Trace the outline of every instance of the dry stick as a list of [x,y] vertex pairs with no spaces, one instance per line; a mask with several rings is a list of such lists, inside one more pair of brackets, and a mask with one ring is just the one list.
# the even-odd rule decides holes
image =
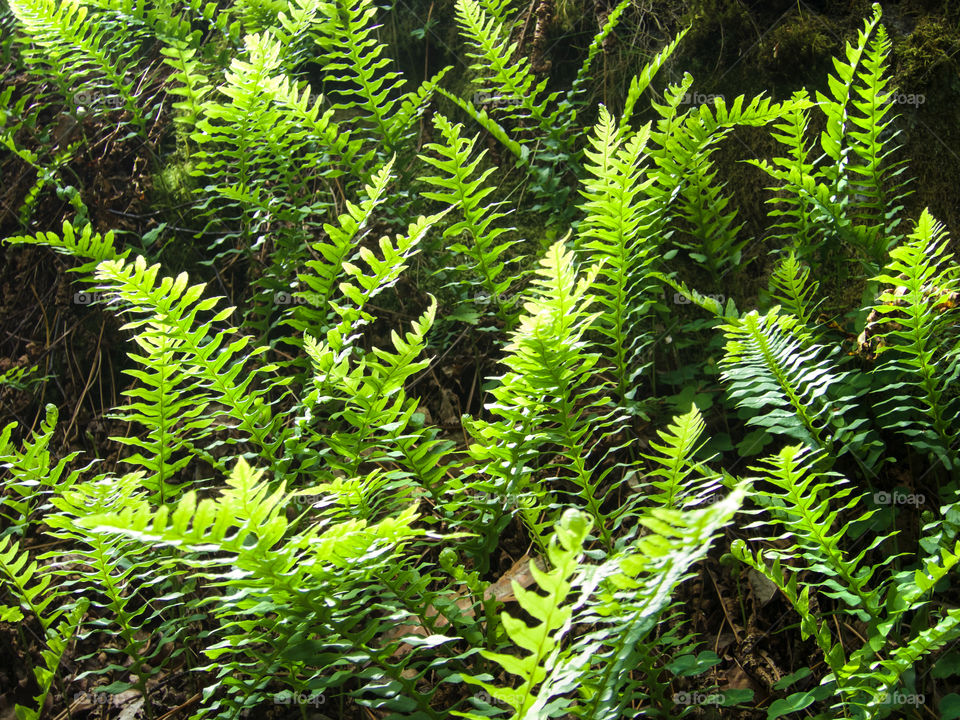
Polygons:
[[[715,578],[712,572],[709,568],[705,568],[711,580],[716,592],[727,623],[731,628],[734,638],[737,643],[741,643],[741,638],[740,638],[735,625],[732,621],[729,615],[726,607],[723,602],[723,598],[720,592]],[[717,644],[715,644],[715,652],[719,644],[719,633],[718,635]]]
[[81,407],[83,401],[86,396],[93,381],[94,373],[99,369],[101,362],[101,342],[105,323],[102,323],[96,349],[96,361],[91,368],[81,395],[78,399],[72,416],[64,434],[65,439],[69,437],[70,433]]

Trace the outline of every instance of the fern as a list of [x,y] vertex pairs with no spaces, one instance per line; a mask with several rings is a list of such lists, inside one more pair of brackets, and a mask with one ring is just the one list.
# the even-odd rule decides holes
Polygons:
[[[960,544],[952,553],[945,550],[927,559],[919,570],[884,580],[879,571],[896,558],[892,554],[875,566],[863,562],[866,555],[888,541],[889,535],[878,535],[854,556],[841,547],[850,523],[867,521],[876,511],[862,512],[841,522],[841,513],[853,513],[862,498],[852,495],[847,480],[815,471],[819,454],[801,446],[788,446],[754,469],[777,489],[773,492],[756,485],[755,499],[768,510],[768,522],[785,528],[791,541],[786,548],[753,553],[740,539],[730,547],[734,555],[762,573],[778,587],[800,616],[802,639],[813,637],[824,656],[830,672],[820,685],[839,696],[832,707],[844,717],[874,717],[884,697],[916,660],[960,635],[958,611],[949,609],[933,628],[922,630],[901,644],[898,636],[890,637],[906,614],[919,608],[938,581],[947,575],[960,559]],[[843,640],[833,637],[830,623],[814,615],[813,595],[818,592],[844,603],[866,626],[865,644],[848,654]],[[790,699],[792,709],[800,710],[815,702],[814,693],[800,693]],[[801,591],[798,579],[802,570],[807,575]],[[815,718],[838,717],[820,712]]]
[[9,586],[20,607],[33,615],[45,633],[49,632],[57,620],[65,613],[66,609],[59,601],[63,599],[52,582],[53,578],[46,568],[41,569],[36,560],[31,559],[27,551],[21,550],[19,542],[7,537],[0,538],[0,570],[3,574],[3,586]]
[[659,71],[668,61],[685,36],[689,32],[689,28],[685,28],[665,47],[636,75],[632,79],[629,86],[620,123],[620,132],[625,135],[629,133],[630,125],[636,105],[640,97],[649,86],[653,79]]
[[[368,140],[382,146],[388,156],[401,151],[412,126],[424,109],[439,82],[449,67],[427,80],[416,90],[402,92],[403,83],[399,73],[385,69],[391,61],[384,55],[386,48],[373,37],[376,26],[372,24],[377,9],[370,0],[336,0],[320,4],[324,17],[313,38],[323,54],[324,81],[338,88],[330,93],[335,109],[352,109],[359,111],[363,124],[375,133]],[[341,89],[344,83],[349,83],[349,89]]]
[[[121,647],[115,648],[109,643],[100,643],[104,653],[129,658],[129,665],[113,663],[92,672],[98,674],[119,671],[133,675],[133,682],[118,681],[105,687],[106,693],[135,688],[145,700],[145,710],[149,718],[153,716],[148,682],[163,670],[166,664],[183,651],[170,646],[176,641],[181,641],[188,619],[176,614],[177,604],[189,586],[177,571],[154,574],[163,565],[162,560],[148,557],[142,546],[111,534],[92,531],[79,523],[81,519],[91,515],[113,511],[130,503],[142,481],[135,474],[118,478],[100,477],[85,483],[79,483],[52,500],[56,513],[46,516],[53,535],[59,539],[72,541],[73,555],[65,561],[55,552],[43,557],[60,560],[57,572],[65,578],[63,585],[92,599],[89,605],[104,617],[92,623],[94,630],[118,637]],[[144,598],[143,594],[152,584],[168,591],[160,601]]]
[[91,273],[100,262],[113,259],[124,260],[131,251],[116,252],[114,234],[111,230],[103,234],[93,232],[93,225],[85,224],[78,228],[68,221],[64,221],[61,235],[51,232],[41,232],[31,236],[14,236],[6,238],[5,242],[12,244],[36,245],[49,247],[61,254],[84,259],[88,261],[70,271],[86,274],[84,279],[92,279]]
[[28,61],[33,65],[43,62],[65,98],[72,100],[77,90],[85,90],[100,102],[116,99],[125,111],[129,113],[137,132],[145,136],[147,131],[144,98],[135,95],[136,82],[131,57],[137,47],[122,37],[108,38],[106,32],[96,23],[88,22],[88,8],[72,0],[62,2],[51,0],[13,0],[8,4],[17,19],[27,42],[35,44],[36,50],[28,51]]
[[[597,527],[603,544],[610,548],[616,520],[601,510],[606,494],[599,488],[612,469],[599,467],[605,454],[602,444],[624,421],[602,389],[593,383],[600,357],[583,338],[598,315],[588,311],[594,299],[588,292],[600,269],[592,268],[578,280],[572,264],[572,254],[558,240],[542,258],[540,276],[532,283],[536,295],[523,305],[525,312],[505,349],[508,353],[503,362],[509,370],[491,392],[494,400],[488,407],[497,420],[468,422],[468,428],[476,441],[469,450],[473,458],[484,463],[491,480],[470,483],[468,487],[502,496],[529,498],[520,504],[521,513],[535,540],[541,537],[542,528],[549,518],[541,518],[550,482],[571,481]],[[505,519],[498,512],[486,537],[496,537]],[[539,487],[531,482],[531,474],[539,470],[547,474]],[[544,450],[553,446],[556,458],[544,463]]]
[[828,77],[831,97],[818,92],[817,99],[826,116],[827,125],[821,136],[821,146],[833,164],[823,170],[834,191],[853,199],[851,195],[859,195],[861,199],[853,205],[853,215],[868,227],[868,235],[863,248],[874,261],[881,261],[886,251],[898,240],[894,232],[900,221],[896,214],[903,207],[896,204],[903,198],[902,184],[895,180],[904,171],[901,163],[886,168],[887,157],[896,149],[888,145],[897,133],[885,133],[892,122],[889,83],[886,73],[890,42],[880,21],[881,11],[879,4],[874,3],[872,17],[864,23],[864,29],[859,32],[856,46],[847,43],[845,60],[835,60],[836,76]]
[[[505,613],[500,617],[510,639],[526,653],[522,656],[481,650],[481,654],[522,680],[515,688],[495,686],[479,677],[463,676],[467,682],[483,687],[492,697],[515,709],[510,718],[540,717],[549,712],[567,711],[577,718],[619,718],[636,696],[623,692],[630,684],[628,672],[643,660],[643,639],[655,625],[657,616],[668,606],[671,591],[684,578],[690,565],[705,553],[719,529],[731,519],[745,492],[740,488],[715,506],[685,513],[660,509],[639,520],[653,532],[599,566],[586,565],[581,559],[582,545],[593,524],[587,515],[571,509],[563,514],[548,549],[552,570],[544,573],[531,563],[531,571],[546,596],[514,588],[522,608],[541,623],[531,626]],[[569,643],[563,642],[575,623],[598,628]],[[482,715],[456,712],[457,716],[477,718]],[[576,691],[578,700],[560,697]]]
[[623,143],[612,117],[602,105],[599,122],[590,138],[591,149],[585,150],[588,177],[581,192],[586,200],[583,206],[585,216],[578,230],[578,243],[591,262],[601,263],[596,291],[604,311],[598,318],[596,327],[605,338],[604,344],[615,367],[618,397],[624,405],[636,398],[637,377],[642,368],[639,358],[645,344],[638,329],[645,307],[642,297],[646,271],[652,261],[653,242],[648,233],[653,224],[651,204],[645,192],[653,180],[643,178],[641,162],[649,134],[649,125]]
[[770,278],[770,293],[774,300],[778,301],[785,310],[797,317],[801,324],[807,326],[811,324],[818,303],[814,303],[813,299],[817,294],[820,282],[810,279],[810,268],[801,264],[796,254],[792,252],[779,263]]
[[[130,265],[121,260],[108,260],[98,266],[96,276],[107,295],[123,302],[123,312],[137,316],[124,327],[139,330],[140,343],[148,354],[142,357],[150,371],[136,376],[147,385],[133,395],[154,405],[134,405],[129,419],[143,423],[149,430],[147,438],[129,438],[130,444],[153,453],[165,447],[170,454],[177,449],[177,444],[167,444],[171,425],[184,407],[175,399],[177,392],[188,391],[193,407],[186,417],[198,431],[209,427],[214,418],[211,413],[203,414],[206,409],[204,401],[215,400],[242,434],[264,458],[272,458],[283,439],[277,435],[281,419],[273,414],[270,403],[265,400],[267,388],[255,389],[254,382],[271,372],[273,366],[265,365],[248,372],[242,380],[237,380],[245,364],[238,361],[243,350],[249,360],[265,349],[249,349],[250,337],[245,335],[230,339],[235,332],[214,332],[211,324],[221,322],[233,312],[232,307],[221,310],[205,321],[198,321],[198,315],[210,311],[219,301],[215,298],[201,299],[204,285],[188,286],[186,274],[156,282],[159,266],[148,267],[144,259],[140,256]],[[170,455],[162,453],[157,459],[134,458],[151,470],[158,483],[158,491],[178,464],[169,464]]]
[[298,273],[298,279],[308,290],[294,294],[304,302],[296,306],[292,317],[286,321],[293,328],[319,336],[329,328],[334,316],[329,304],[336,296],[340,280],[345,276],[344,263],[355,261],[364,232],[370,223],[374,211],[386,198],[387,188],[392,179],[391,171],[393,164],[392,160],[377,171],[364,188],[365,197],[357,204],[347,201],[346,212],[340,215],[336,225],[325,224],[324,231],[327,237],[310,245],[315,258],[305,262],[305,271]]
[[649,135],[655,147],[650,154],[657,168],[651,173],[656,180],[650,191],[664,208],[676,203],[673,214],[682,218],[690,236],[690,240],[679,240],[675,243],[690,251],[690,257],[707,267],[715,283],[719,283],[721,275],[729,266],[738,266],[746,239],[738,238],[739,226],[734,225],[736,211],[726,211],[729,200],[714,182],[717,173],[711,160],[716,145],[738,126],[763,126],[778,119],[804,105],[804,101],[796,99],[783,103],[773,103],[767,98],[759,96],[745,104],[743,95],[738,97],[728,106],[722,98],[716,98],[714,110],[705,104],[679,115],[679,104],[694,80],[687,74],[681,84],[668,87],[663,105],[654,102],[654,107],[661,117]]
[[190,41],[173,38],[160,51],[164,58],[164,63],[174,71],[168,78],[167,93],[183,98],[173,102],[172,107],[179,112],[174,118],[174,122],[181,126],[188,135],[194,130],[203,113],[202,107],[206,98],[213,90],[206,71],[197,57],[197,49]]
[[517,44],[509,42],[510,27],[506,23],[504,18],[493,15],[477,0],[458,0],[456,5],[457,21],[461,33],[472,49],[467,54],[472,60],[471,67],[480,74],[473,82],[485,90],[494,90],[517,104],[513,109],[503,109],[504,119],[522,120],[530,117],[544,132],[549,132],[557,119],[556,114],[548,112],[548,104],[554,102],[559,93],[545,94],[546,79],[537,82],[526,58],[518,62],[513,60],[517,50]]
[[[824,240],[818,239],[817,233],[821,226],[818,222],[819,210],[815,192],[811,192],[810,188],[815,182],[815,166],[810,157],[810,148],[807,139],[810,109],[807,104],[809,96],[805,89],[794,92],[792,99],[798,104],[779,122],[774,124],[772,137],[785,147],[788,156],[774,158],[770,161],[762,160],[747,161],[782,182],[782,186],[769,189],[781,192],[766,202],[778,206],[768,212],[768,217],[780,218],[771,228],[771,239],[789,240],[794,253],[804,256]],[[826,207],[841,216],[843,211],[833,209],[835,204],[829,203]]]
[[882,405],[886,421],[907,437],[912,445],[923,452],[935,455],[950,471],[956,468],[956,444],[958,431],[953,420],[956,416],[956,397],[948,388],[959,371],[955,349],[950,345],[956,316],[956,299],[960,280],[951,255],[945,252],[948,240],[945,229],[925,209],[906,243],[890,251],[890,259],[884,272],[874,280],[890,285],[891,289],[881,293],[874,308],[877,318],[873,326],[880,343],[877,352],[882,361],[874,372],[881,373],[895,372],[900,384],[896,388],[908,388],[910,392],[897,391],[884,398]]
[[[539,594],[515,585],[514,592],[521,607],[540,622],[532,626],[506,613],[501,613],[501,622],[511,640],[527,653],[519,659],[516,655],[481,650],[481,655],[503,667],[507,672],[520,678],[522,682],[516,688],[501,688],[468,675],[462,679],[488,691],[492,697],[514,708],[513,718],[526,718],[536,702],[535,688],[546,678],[546,667],[552,656],[558,653],[564,634],[569,631],[572,608],[563,605],[573,587],[574,578],[583,550],[583,544],[592,527],[592,519],[583,513],[570,509],[565,512],[558,523],[556,533],[546,549],[553,569],[543,572],[531,561],[530,570],[544,594]],[[471,718],[484,717],[473,713],[453,712],[457,716]]]
[[[892,144],[899,132],[894,130],[887,60],[891,44],[882,25],[880,5],[873,4],[873,16],[865,22],[855,44],[846,44],[844,58],[833,59],[836,75],[828,76],[829,95],[817,92],[817,105],[826,117],[826,127],[820,136],[823,160],[811,161],[806,136],[809,118],[805,108],[795,110],[776,128],[781,133],[773,136],[786,147],[790,156],[752,162],[782,183],[783,196],[769,201],[782,207],[772,215],[785,218],[774,226],[777,238],[791,239],[793,249],[803,256],[822,248],[834,253],[833,245],[851,246],[875,264],[882,263],[887,251],[901,239],[898,229],[903,200],[906,195],[905,164],[889,160],[898,147]],[[795,100],[807,100],[805,91],[794,95]]]
[[763,316],[753,311],[721,327],[728,339],[722,364],[722,378],[730,383],[730,396],[738,405],[755,411],[748,424],[762,427],[772,433],[782,433],[799,440],[813,448],[822,448],[831,459],[850,452],[869,468],[878,461],[881,446],[864,418],[855,418],[856,394],[850,394],[849,372],[838,372],[826,346],[810,343],[805,334],[796,335],[798,320],[776,307]]
[[[674,418],[674,424],[668,425],[667,429],[658,431],[662,444],[651,441],[650,446],[658,455],[643,456],[658,465],[647,477],[650,485],[659,492],[649,496],[657,505],[669,509],[680,509],[685,505],[696,501],[696,497],[691,495],[696,489],[695,484],[707,473],[700,463],[696,463],[691,459],[702,446],[697,444],[705,429],[705,423],[699,410],[694,404],[689,412]],[[699,495],[707,488],[701,487]]]
[[[109,529],[132,540],[175,547],[185,566],[199,566],[212,586],[222,588],[214,611],[219,624],[214,641],[204,651],[211,664],[205,669],[218,671],[216,683],[207,690],[220,696],[204,714],[221,709],[226,717],[263,701],[268,680],[278,678],[294,692],[321,692],[327,687],[335,687],[347,680],[340,668],[346,653],[353,663],[376,660],[380,679],[385,673],[409,694],[428,717],[440,717],[429,709],[429,697],[419,694],[403,674],[407,663],[388,663],[396,643],[381,653],[371,642],[384,623],[366,603],[376,580],[391,583],[402,578],[408,567],[401,559],[402,547],[426,532],[412,527],[418,517],[413,506],[374,525],[353,519],[322,528],[315,523],[299,528],[288,522],[284,510],[291,497],[281,487],[274,490],[240,459],[220,497],[199,500],[193,492],[186,493],[172,512],[165,506],[153,512],[145,500],[134,500],[118,511],[85,517],[81,524],[99,532]],[[341,608],[334,598],[354,598]],[[201,560],[214,550],[216,560]]]
[[39,694],[33,698],[36,709],[17,705],[14,709],[16,720],[40,720],[48,696],[55,679],[59,666],[67,650],[69,642],[77,632],[89,603],[82,597],[56,628],[49,629],[46,634],[46,648],[40,652],[44,665],[32,668],[40,690]]
[[[331,200],[318,200],[317,189],[321,183],[347,173],[363,178],[369,157],[359,149],[362,141],[333,121],[333,109],[320,113],[321,101],[282,73],[282,46],[269,32],[245,37],[247,58],[235,58],[226,74],[226,83],[219,88],[221,96],[203,102],[191,139],[199,146],[192,174],[208,179],[205,186],[196,190],[203,198],[203,209],[220,232],[216,245],[221,254],[241,253],[249,257],[257,250],[271,259],[255,283],[260,301],[272,301],[276,292],[287,290],[298,266],[308,257],[307,245],[311,226],[316,226]],[[271,302],[256,304],[251,314],[264,320],[273,310]],[[267,227],[276,227],[275,232],[266,233]],[[272,246],[264,247],[268,236]]]
[[[452,239],[466,236],[467,242],[457,241],[449,248],[451,252],[464,254],[472,262],[455,268],[467,278],[468,272],[475,277],[492,300],[497,314],[508,323],[512,320],[507,295],[513,281],[503,256],[509,253],[515,242],[498,242],[498,238],[510,230],[492,225],[504,216],[484,201],[494,190],[485,182],[497,168],[489,168],[478,174],[477,169],[483,157],[483,153],[471,160],[476,140],[461,137],[462,125],[452,125],[442,114],[436,114],[432,121],[443,137],[444,143],[430,143],[425,148],[440,157],[421,155],[421,159],[444,174],[421,178],[438,190],[423,193],[424,197],[455,206],[464,218],[445,230],[444,236]],[[512,257],[508,261],[517,262],[522,258]]]
[[56,491],[64,491],[76,483],[82,471],[78,468],[67,473],[67,468],[78,456],[80,452],[72,452],[56,460],[51,456],[50,447],[58,415],[56,406],[49,404],[39,430],[32,439],[24,442],[22,450],[11,448],[9,438],[17,423],[8,424],[0,433],[0,467],[8,472],[9,477],[0,482],[3,493],[0,503],[4,525],[0,537],[15,534],[24,535],[31,522],[37,521],[36,514],[42,499]]

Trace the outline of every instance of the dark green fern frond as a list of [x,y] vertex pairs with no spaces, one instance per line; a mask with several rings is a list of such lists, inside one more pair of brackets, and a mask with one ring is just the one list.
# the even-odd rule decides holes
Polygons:
[[[493,225],[505,215],[495,211],[495,205],[484,201],[495,189],[486,181],[497,169],[489,168],[482,172],[477,171],[485,153],[474,156],[476,138],[468,139],[461,136],[462,124],[454,125],[441,114],[436,114],[432,120],[445,142],[428,144],[424,147],[439,157],[422,154],[421,159],[444,174],[421,178],[438,190],[422,192],[424,197],[451,205],[457,208],[463,219],[447,228],[443,236],[457,240],[450,248],[450,252],[461,253],[471,260],[471,264],[457,267],[467,281],[468,273],[478,280],[489,297],[497,313],[506,321],[512,321],[511,304],[507,298],[511,286],[516,280],[516,272],[511,272],[503,258],[515,245],[515,241],[498,242],[499,238],[510,230]],[[518,262],[521,258],[511,257],[509,262]]]
[[960,274],[947,251],[948,237],[944,227],[925,209],[906,243],[890,251],[890,259],[884,272],[874,279],[892,287],[880,294],[872,316],[876,318],[870,328],[879,340],[877,373],[896,373],[897,388],[881,404],[888,425],[907,437],[911,444],[922,452],[934,455],[950,470],[957,466],[957,440],[960,435],[956,422],[958,407],[956,393],[949,388],[960,372],[955,342],[960,288]]
[[315,259],[304,262],[305,271],[298,273],[298,279],[308,290],[293,294],[303,304],[297,304],[287,323],[297,330],[311,333],[314,337],[321,337],[329,328],[334,317],[330,302],[336,295],[339,284],[345,274],[345,263],[354,263],[367,227],[371,221],[375,209],[385,200],[388,186],[392,180],[392,160],[378,170],[364,188],[364,196],[358,204],[346,200],[346,212],[340,215],[336,225],[325,224],[323,228],[326,238],[315,241],[311,246]]
[[738,405],[755,411],[747,423],[798,439],[814,449],[823,449],[831,460],[850,452],[869,468],[877,461],[881,446],[864,418],[855,416],[855,395],[850,394],[845,381],[849,373],[838,371],[833,357],[838,351],[808,342],[808,338],[796,334],[798,319],[781,313],[778,306],[764,315],[753,311],[720,327],[728,339],[722,364],[722,378],[730,384],[730,396]]
[[334,109],[350,109],[358,112],[364,123],[373,134],[367,139],[386,156],[402,152],[413,122],[423,110],[439,80],[450,68],[445,69],[427,81],[417,90],[403,92],[404,81],[400,73],[386,68],[392,63],[386,55],[386,48],[376,37],[377,26],[373,24],[377,9],[371,0],[337,0],[320,3],[323,19],[314,32],[314,39],[323,54],[324,82],[331,85],[330,96],[334,101]]
[[814,302],[819,286],[819,282],[810,278],[810,268],[800,263],[795,252],[791,251],[777,266],[770,278],[770,293],[772,298],[778,302],[789,312],[796,316],[803,325],[809,326],[813,318],[819,302]]
[[[114,673],[125,667],[122,677],[133,676],[129,682],[119,679],[108,687],[111,693],[134,687],[149,706],[151,701],[148,681],[163,671],[168,662],[179,654],[172,646],[186,631],[179,605],[189,585],[180,573],[148,553],[143,545],[109,532],[101,532],[84,527],[79,521],[87,516],[119,510],[129,503],[143,483],[135,474],[118,478],[101,476],[88,482],[79,483],[52,500],[55,511],[46,518],[53,536],[65,541],[72,541],[70,557],[64,558],[60,552],[48,553],[42,559],[55,561],[56,570],[64,579],[62,585],[90,599],[90,606],[96,610],[99,619],[91,623],[90,634],[103,633],[102,638],[119,638],[119,647],[103,642],[101,652],[119,659],[89,672],[94,675]],[[164,570],[161,580],[153,575],[161,565]],[[157,601],[154,596],[162,593],[164,599]]]
[[135,91],[139,83],[132,58],[137,46],[130,41],[131,34],[109,36],[106,30],[98,23],[91,21],[87,7],[72,0],[10,0],[9,5],[19,23],[25,41],[32,49],[26,49],[28,62],[35,67],[42,63],[54,82],[68,101],[74,102],[78,91],[84,91],[101,107],[119,106],[128,113],[136,130],[145,137],[147,127],[146,112],[148,105]]
[[653,258],[654,241],[650,236],[654,212],[647,190],[653,180],[645,178],[642,164],[649,133],[649,125],[625,141],[621,138],[613,117],[601,105],[599,121],[589,139],[590,145],[585,151],[587,178],[581,191],[586,201],[582,206],[585,216],[578,230],[578,246],[589,262],[601,264],[595,291],[604,309],[595,326],[605,338],[604,344],[613,362],[619,398],[624,405],[633,400],[637,390],[637,377],[642,369],[639,355],[644,346],[641,340],[638,320],[643,311],[645,274]]
[[670,215],[683,219],[683,227],[690,240],[677,239],[677,244],[689,250],[691,258],[705,265],[717,283],[726,267],[739,265],[742,250],[748,239],[739,237],[739,226],[735,225],[736,211],[727,211],[730,198],[722,194],[722,186],[715,183],[717,172],[712,157],[717,145],[737,126],[764,126],[803,106],[805,101],[795,99],[784,103],[774,103],[760,95],[746,103],[743,96],[736,97],[729,106],[722,98],[716,98],[713,109],[706,104],[679,114],[679,105],[693,82],[688,73],[682,82],[667,89],[664,104],[652,103],[661,117],[650,134],[654,149],[649,152],[657,167],[652,173],[656,181],[651,187],[651,194],[658,198],[664,209],[671,206]]
[[882,8],[874,2],[872,17],[865,21],[863,30],[859,31],[856,45],[848,43],[845,49],[845,59],[834,59],[836,75],[828,77],[830,96],[817,92],[817,103],[826,116],[826,128],[821,135],[821,147],[831,163],[822,169],[833,194],[842,198],[841,207],[848,206],[850,215],[864,228],[865,236],[861,240],[861,250],[874,262],[882,262],[887,251],[900,237],[896,234],[904,191],[904,183],[899,177],[905,169],[902,163],[889,163],[889,157],[897,148],[890,143],[899,134],[890,128],[893,121],[887,62],[891,44],[880,21]]

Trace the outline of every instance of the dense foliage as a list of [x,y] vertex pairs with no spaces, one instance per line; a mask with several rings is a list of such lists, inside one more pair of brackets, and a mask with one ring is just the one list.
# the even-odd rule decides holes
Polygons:
[[[536,37],[529,53],[518,39],[531,19],[506,0],[456,0],[455,12],[469,93],[447,67],[416,83],[398,71],[378,30],[379,9],[369,0],[287,1],[6,0],[4,52],[23,77],[0,95],[0,139],[36,173],[17,210],[23,228],[7,244],[43,246],[69,258],[81,301],[124,320],[111,331],[125,344],[123,398],[111,415],[125,430],[93,455],[55,451],[56,405],[33,433],[11,422],[0,429],[0,619],[41,642],[17,719],[86,709],[108,696],[135,698],[145,718],[174,717],[162,684],[182,675],[195,696],[179,699],[182,717],[301,716],[423,718],[813,717],[817,718],[960,717],[960,695],[935,696],[934,679],[952,676],[946,646],[960,638],[960,612],[951,592],[958,544],[958,270],[943,226],[928,212],[906,218],[907,164],[898,154],[887,37],[877,5],[834,65],[822,92],[690,103],[694,77],[658,83],[683,32],[631,80],[623,108],[590,105],[586,90],[631,0],[605,15],[569,87],[553,87],[544,74]],[[138,172],[150,178],[157,225],[134,238],[96,222],[69,164],[76,154],[105,141],[135,147]],[[716,582],[720,571],[736,591],[720,601],[740,659],[757,639],[755,596],[778,592],[789,614],[779,637],[800,656],[789,672],[737,682],[686,593],[694,576]],[[722,142],[743,132],[770,132],[779,155],[745,159],[770,182],[768,235],[751,244],[715,159]],[[492,357],[461,397],[436,377],[458,342]],[[71,216],[49,228],[39,208],[48,192],[70,200]],[[30,143],[51,113],[67,131]],[[894,510],[926,505],[905,534]],[[0,384],[43,385],[21,371],[0,375]],[[229,302],[215,291],[234,278]]]

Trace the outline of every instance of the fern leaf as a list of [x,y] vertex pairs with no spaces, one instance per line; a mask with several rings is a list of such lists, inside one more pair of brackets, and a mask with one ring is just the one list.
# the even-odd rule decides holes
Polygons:
[[871,317],[878,317],[872,326],[881,342],[877,352],[881,361],[875,373],[894,371],[909,393],[895,392],[881,404],[885,416],[897,421],[892,425],[909,438],[911,444],[938,457],[947,468],[954,468],[957,462],[955,445],[959,432],[955,426],[956,409],[955,400],[948,388],[960,369],[949,340],[957,313],[956,298],[960,288],[960,278],[946,251],[948,238],[943,226],[925,209],[906,243],[890,251],[890,260],[884,272],[874,279],[893,287],[880,295]]
[[756,413],[747,423],[765,428],[770,432],[787,434],[814,448],[822,448],[832,460],[850,451],[870,468],[877,461],[881,446],[863,419],[855,417],[855,395],[846,394],[848,373],[837,372],[830,357],[836,353],[796,335],[797,318],[781,313],[778,306],[764,316],[753,311],[721,327],[728,339],[724,358],[721,362],[723,379],[731,383],[730,395],[739,406],[752,409]]
[[[463,220],[450,226],[444,233],[444,237],[455,238],[466,236],[467,242],[456,242],[450,248],[451,252],[462,253],[473,262],[469,265],[460,266],[459,270],[472,273],[493,300],[497,312],[506,320],[510,320],[509,307],[505,300],[513,280],[503,258],[516,242],[497,242],[509,229],[493,226],[504,215],[493,210],[494,206],[484,202],[494,189],[485,181],[497,168],[490,168],[478,173],[483,153],[471,159],[477,138],[469,139],[461,137],[462,125],[454,125],[441,114],[435,114],[433,121],[445,142],[428,144],[425,148],[438,156],[424,155],[420,158],[444,174],[421,178],[437,189],[423,193],[424,197],[452,205],[463,215]],[[510,258],[515,262],[520,258]]]
[[602,263],[598,277],[597,296],[604,309],[597,322],[597,328],[606,338],[605,345],[614,363],[618,394],[624,404],[634,398],[640,369],[639,356],[644,346],[639,336],[638,321],[643,309],[642,295],[646,271],[652,260],[652,245],[647,234],[654,223],[647,191],[653,179],[644,179],[641,165],[650,127],[643,128],[624,144],[621,140],[613,117],[601,105],[599,122],[589,140],[591,147],[585,150],[588,177],[581,192],[586,200],[582,207],[585,215],[578,232],[578,243],[592,263]]

